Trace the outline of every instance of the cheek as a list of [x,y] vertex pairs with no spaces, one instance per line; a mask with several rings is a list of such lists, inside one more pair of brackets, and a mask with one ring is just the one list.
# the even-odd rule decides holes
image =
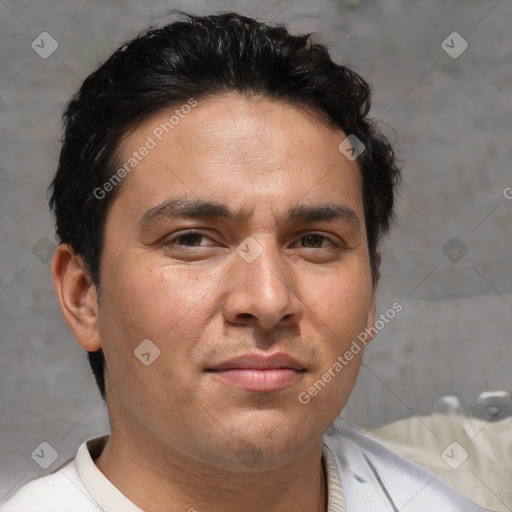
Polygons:
[[[313,395],[319,388],[318,394],[312,402],[318,409],[335,416],[339,413],[349,396],[359,371],[365,346],[359,342],[358,337],[367,327],[368,314],[372,300],[372,288],[368,273],[363,271],[366,267],[361,266],[360,271],[340,272],[328,280],[318,280],[315,287],[310,289],[309,313],[311,317],[310,324],[320,339],[321,361],[309,383]],[[326,384],[318,384],[319,380]]]
[[365,329],[367,325],[368,312],[371,306],[372,291],[370,281],[362,275],[359,279],[355,279],[349,286],[346,279],[341,276],[335,279],[317,283],[318,285],[309,289],[308,308],[312,317],[312,324],[316,324],[323,329],[330,339],[336,338],[335,344],[338,349],[342,348],[341,344]]
[[212,299],[212,292],[215,288],[215,276],[191,271],[183,268],[140,265],[120,265],[109,273],[110,279],[102,284],[103,301],[114,317],[124,329],[139,336],[158,338],[174,329],[184,325],[183,320],[192,317],[199,321],[198,312],[205,313]]
[[[209,325],[215,312],[216,297],[215,293],[218,277],[213,273],[205,274],[204,270],[195,269],[155,266],[151,268],[120,265],[117,272],[109,272],[109,281],[104,283],[102,302],[105,311],[100,317],[100,334],[106,359],[111,372],[112,381],[116,382],[129,372],[143,394],[159,387],[162,383],[178,381],[185,383],[189,377],[190,361],[196,350],[203,334]],[[158,358],[146,368],[135,356],[138,348],[148,338],[157,348]],[[134,388],[129,394],[133,396],[139,392]]]
[[[119,401],[129,397],[126,407],[132,410],[144,410],[147,414],[159,410],[158,403],[164,396],[172,411],[190,405],[190,394],[179,392],[187,389],[190,369],[189,357],[211,317],[214,296],[210,283],[181,269],[167,267],[137,268],[119,265],[117,272],[110,271],[109,280],[103,281],[103,312],[100,316],[100,334],[107,363],[110,385],[114,384]],[[157,357],[146,366],[142,360],[136,357],[139,346],[148,338],[156,347],[149,345],[150,359],[158,352]]]

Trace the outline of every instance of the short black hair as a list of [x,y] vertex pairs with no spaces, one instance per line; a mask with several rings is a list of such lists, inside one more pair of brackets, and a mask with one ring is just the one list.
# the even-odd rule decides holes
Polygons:
[[[81,256],[93,283],[100,288],[100,263],[106,214],[121,186],[99,198],[94,192],[112,178],[119,165],[118,152],[121,140],[129,131],[153,113],[165,107],[186,103],[191,98],[197,100],[232,92],[288,102],[317,113],[330,125],[358,138],[365,146],[357,161],[362,174],[364,211],[373,284],[378,283],[380,262],[379,241],[388,230],[393,215],[394,193],[400,174],[391,145],[369,116],[371,88],[352,68],[332,62],[326,46],[312,40],[311,34],[292,35],[284,25],[271,25],[231,12],[218,15],[200,16],[179,12],[181,18],[161,27],[151,27],[115,51],[110,58],[87,78],[68,104],[63,116],[63,138],[57,172],[50,186],[50,207],[56,219],[56,234],[59,242],[69,244],[77,255]],[[105,360],[101,350],[89,353],[89,360],[102,396],[106,397],[104,376]]]

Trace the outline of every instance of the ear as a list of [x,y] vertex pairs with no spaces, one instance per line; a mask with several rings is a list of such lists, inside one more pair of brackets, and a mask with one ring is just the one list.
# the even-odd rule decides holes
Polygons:
[[82,258],[76,255],[70,245],[62,243],[55,252],[52,263],[52,276],[54,285],[63,315],[79,344],[87,351],[98,351],[101,347],[101,341],[98,330],[98,308],[97,291],[89,276]]

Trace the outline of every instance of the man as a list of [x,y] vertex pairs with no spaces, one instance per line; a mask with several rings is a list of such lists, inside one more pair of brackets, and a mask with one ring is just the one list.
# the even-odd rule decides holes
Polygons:
[[391,147],[368,118],[370,88],[356,72],[332,62],[325,47],[304,36],[291,36],[283,26],[272,27],[232,13],[207,17],[188,16],[163,28],[151,29],[115,52],[110,59],[87,79],[66,110],[64,139],[51,200],[61,244],[54,255],[52,274],[62,311],[79,344],[89,353],[92,368],[109,410],[111,434],[82,444],[75,459],[55,473],[24,486],[0,511],[17,511],[272,511],[483,511],[443,481],[342,423],[332,426],[352,391],[365,347],[375,332],[375,294],[379,276],[379,242],[392,217],[394,188],[399,176]]

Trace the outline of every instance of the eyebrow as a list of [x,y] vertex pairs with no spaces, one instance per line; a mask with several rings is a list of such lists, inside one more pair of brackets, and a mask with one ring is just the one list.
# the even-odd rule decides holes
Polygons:
[[286,213],[284,217],[280,218],[280,222],[322,221],[339,221],[351,224],[356,227],[360,227],[360,221],[358,216],[354,210],[348,206],[343,204],[339,204],[327,203],[329,204],[311,205],[297,205],[293,207]]
[[[185,217],[197,219],[223,219],[233,221],[240,221],[248,219],[252,212],[243,208],[237,211],[232,211],[225,205],[218,202],[199,199],[171,198],[145,212],[139,222],[139,227],[143,229],[157,222],[175,217]],[[359,217],[353,209],[343,204],[325,203],[327,204],[301,205],[292,206],[284,215],[278,217],[277,222],[284,223],[322,221],[337,221],[351,224],[355,227],[360,227]]]
[[228,209],[224,204],[212,201],[197,199],[187,199],[176,198],[166,200],[160,204],[146,211],[141,218],[138,225],[143,228],[156,222],[174,217],[205,218],[219,218],[229,220],[241,219],[248,216],[249,212],[244,213],[242,212],[235,213]]

